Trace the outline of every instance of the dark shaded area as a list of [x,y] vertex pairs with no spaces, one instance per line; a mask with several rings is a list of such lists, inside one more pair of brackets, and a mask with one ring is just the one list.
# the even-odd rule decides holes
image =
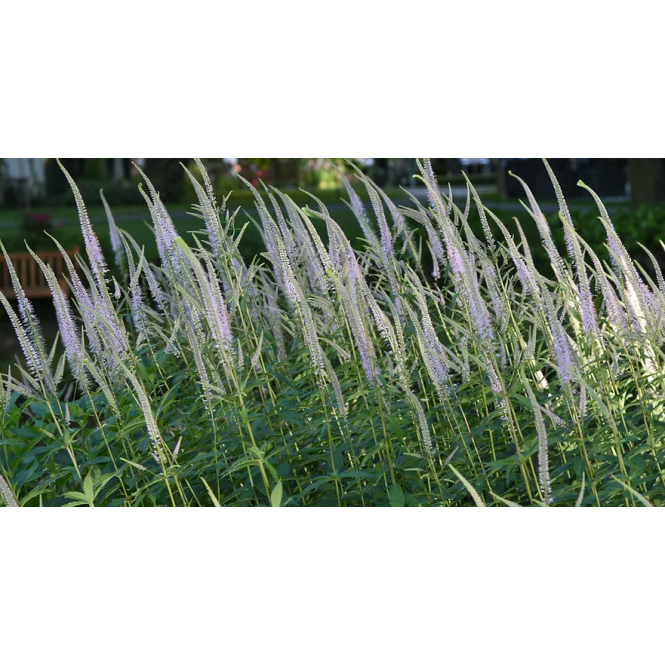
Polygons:
[[631,159],[628,160],[628,170],[631,183],[631,202],[634,207],[665,201],[665,159]]
[[182,158],[150,158],[145,160],[145,166],[143,170],[148,174],[151,181],[160,194],[160,198],[166,203],[178,202],[182,199],[185,193],[185,182],[183,177],[184,173],[181,163],[187,164],[190,159]]
[[[585,198],[589,194],[576,185],[580,179],[602,197],[620,197],[626,194],[628,159],[550,159],[548,162],[556,174],[566,199]],[[497,176],[500,193],[506,198],[524,198],[524,191],[518,180],[510,176],[510,172],[522,178],[529,187],[537,199],[551,199],[553,195],[552,184],[541,159],[505,159],[500,162]]]
[[[89,204],[100,200],[99,192],[103,189],[107,199],[114,201],[116,205],[139,205],[143,200],[137,187],[138,178],[129,158],[65,158],[60,161],[77,183],[83,197]],[[55,159],[47,159],[45,165],[45,181],[43,191],[33,201],[33,205],[72,206],[76,203],[68,183]]]

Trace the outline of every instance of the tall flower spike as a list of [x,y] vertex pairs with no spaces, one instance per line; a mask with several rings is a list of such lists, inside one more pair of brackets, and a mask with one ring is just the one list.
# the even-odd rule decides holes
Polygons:
[[439,189],[436,177],[433,170],[430,158],[424,158],[422,167],[420,168],[427,183],[431,189],[427,194],[428,200],[433,210],[437,210],[437,204],[443,206],[440,196],[437,196]]
[[433,455],[435,451],[433,446],[429,427],[425,413],[421,403],[417,396],[407,388],[406,393],[414,408],[415,408],[421,431],[424,448],[428,454]]
[[560,210],[560,214],[564,227],[564,234],[569,254],[577,273],[580,303],[580,313],[582,321],[582,327],[587,334],[598,334],[597,321],[583,255],[569,210],[558,181],[547,160],[543,160],[555,190]]
[[206,190],[201,186],[197,180],[186,167],[182,165],[194,188],[199,202],[199,206],[205,223],[210,244],[216,257],[221,261],[223,250],[226,250],[226,241],[223,229],[220,223],[211,184],[207,173],[200,160],[197,160],[197,164],[206,185]]
[[522,204],[535,222],[555,273],[561,281],[568,271],[552,239],[551,232],[546,218],[540,209],[531,191],[528,186],[520,177],[511,173],[509,174],[520,182],[526,193],[531,209],[527,208],[525,204]]
[[275,341],[277,352],[277,356],[281,362],[287,357],[286,345],[282,328],[281,320],[283,312],[278,305],[278,293],[273,289],[269,289],[264,293],[263,297],[265,301],[264,310],[265,316],[269,328]]
[[370,385],[373,385],[375,381],[375,371],[374,367],[375,355],[373,344],[371,339],[366,330],[363,322],[362,315],[358,309],[357,304],[350,295],[347,289],[338,278],[335,277],[335,284],[342,303],[343,309],[350,328],[354,342],[362,363],[364,371]]
[[328,377],[330,378],[337,405],[338,411],[342,419],[346,421],[347,415],[347,410],[341,385],[332,365],[327,357],[324,355],[323,357],[326,370]]
[[139,189],[147,204],[152,217],[158,251],[163,265],[172,272],[173,279],[184,281],[185,276],[182,256],[175,246],[175,242],[178,235],[174,225],[153,184],[139,167],[135,165],[136,169],[143,178],[151,195],[148,197],[140,185]]
[[324,353],[319,341],[314,320],[312,316],[311,309],[304,299],[298,304],[303,318],[305,339],[310,352],[315,375],[320,383],[324,383],[326,374],[325,357]]
[[467,194],[464,213],[463,214],[463,220],[468,221],[470,211],[471,203],[471,191],[469,187],[469,183],[467,181]]
[[[208,198],[214,209],[217,210],[217,203],[213,185],[211,181],[208,173],[202,161],[198,158],[193,158],[198,167],[202,177]],[[225,206],[222,204],[222,208]]]
[[102,346],[105,363],[111,373],[116,374],[118,360],[124,357],[129,352],[130,347],[123,321],[118,315],[108,293],[101,294],[92,286],[93,309],[91,313],[94,325],[98,331]]
[[101,189],[100,190],[100,196],[106,213],[109,229],[109,235],[116,265],[120,270],[124,271],[125,267],[123,259],[122,245],[117,227],[111,210]]
[[210,291],[211,304],[213,308],[213,314],[217,327],[221,334],[222,343],[225,345],[227,352],[231,350],[234,344],[234,338],[232,330],[231,319],[229,315],[227,305],[221,290],[213,264],[208,253],[203,252],[203,257],[205,261]]
[[516,268],[518,277],[523,286],[525,292],[531,292],[537,299],[539,294],[539,290],[537,282],[537,278],[532,268],[533,262],[528,263],[520,253],[511,235],[505,226],[495,214],[489,212],[493,220],[499,227],[505,239],[508,248],[508,252]]
[[[203,398],[207,407],[210,408],[212,401],[212,394],[210,390],[211,383],[208,371],[203,356],[200,340],[202,337],[202,331],[199,320],[197,315],[190,311],[190,315],[189,319],[190,323],[186,330],[189,341],[194,357],[201,384],[203,394]],[[217,382],[217,388],[221,389],[221,393],[225,395],[226,391],[221,382]]]
[[6,311],[15,332],[30,371],[33,377],[38,380],[42,375],[42,363],[34,346],[18,317],[2,292],[0,290],[0,299]]
[[[161,312],[166,312],[167,306],[166,299],[157,279],[150,265],[144,262],[143,269],[143,274],[145,275],[151,295],[157,306]],[[143,254],[144,250],[140,248],[134,239],[123,231],[123,238],[126,238],[140,257]]]
[[532,274],[536,274],[537,272],[529,244],[523,229],[517,218],[514,218],[515,224],[516,224],[521,241],[521,245],[525,261],[528,267]]
[[120,286],[114,276],[113,280],[114,290],[114,291],[113,295],[114,299],[118,300],[121,298],[122,294]]
[[461,339],[460,343],[462,350],[462,364],[461,369],[462,377],[464,381],[468,381],[470,377],[470,368],[468,344],[468,338],[465,334]]
[[393,220],[394,228],[397,236],[402,235],[407,239],[404,215],[401,212],[386,193],[380,188],[376,187],[377,191],[383,200],[390,213]]
[[538,472],[540,488],[544,498],[545,505],[549,505],[553,503],[549,465],[549,456],[547,432],[540,406],[538,403],[534,393],[527,381],[523,381],[529,399],[531,403],[538,439]]
[[371,226],[369,218],[362,202],[360,198],[353,188],[343,172],[334,164],[330,163],[339,175],[349,198],[348,206],[354,214],[370,246],[378,248],[380,244],[376,235]]
[[134,390],[136,398],[143,413],[150,441],[151,441],[153,453],[160,459],[163,454],[163,449],[164,443],[151,407],[149,398],[143,386],[137,378],[123,365],[122,367],[126,376]]
[[499,329],[502,334],[506,332],[510,316],[510,311],[504,299],[499,292],[498,279],[497,273],[491,261],[485,256],[479,257],[483,277],[490,297],[490,301],[494,312],[494,316]]
[[485,249],[480,240],[476,237],[467,220],[467,215],[461,212],[457,205],[452,204],[453,211],[456,222],[464,231],[467,241],[467,245],[470,251],[470,254],[479,259],[484,256],[487,257]]
[[398,294],[397,278],[395,266],[396,262],[394,251],[392,235],[385,216],[385,211],[383,205],[374,185],[368,178],[365,184],[376,216],[380,231],[381,241],[382,260],[384,269],[387,274],[388,280],[394,296]]
[[411,319],[415,329],[416,337],[426,369],[440,399],[443,400],[449,391],[448,378],[448,373],[440,355],[425,334],[417,317],[411,308],[405,302],[404,306]]
[[[334,267],[330,260],[329,255],[316,229],[307,215],[286,195],[284,195],[294,210],[300,217],[306,228],[309,233],[324,271],[325,273],[329,270],[334,272]],[[327,224],[334,223],[330,216],[319,212],[312,210],[310,212],[314,215],[324,219]]]
[[88,383],[85,371],[85,353],[81,345],[79,332],[73,320],[68,301],[61,289],[57,279],[50,265],[46,265],[35,253],[30,250],[33,257],[41,269],[51,291],[60,333],[66,356],[73,374],[81,386],[86,387]]
[[642,245],[640,244],[641,247],[650,258],[657,281],[657,286],[651,282],[652,288],[658,311],[661,316],[661,323],[665,326],[665,321],[662,320],[662,317],[665,312],[665,279],[659,264],[652,252]]
[[9,404],[13,393],[12,386],[12,382],[11,367],[8,367],[7,371],[7,375],[4,401],[5,409]]
[[414,288],[413,293],[421,313],[422,330],[426,341],[427,346],[430,352],[440,359],[442,367],[441,371],[443,381],[447,380],[447,355],[443,346],[439,340],[429,313],[427,300],[425,291],[417,275],[413,270],[409,269],[410,282]]
[[573,353],[566,333],[556,314],[552,301],[551,296],[546,289],[543,289],[545,308],[549,329],[548,331],[552,336],[556,358],[556,365],[560,380],[562,385],[566,386],[573,380],[575,363]]
[[483,231],[485,235],[489,249],[493,252],[494,251],[495,243],[487,218],[484,207],[476,190],[466,174],[464,172],[464,176],[467,182],[467,186],[471,192],[479,214]]
[[594,199],[601,214],[600,220],[606,230],[611,258],[617,274],[624,276],[626,296],[626,301],[631,311],[633,320],[639,332],[643,333],[650,318],[649,303],[652,296],[638,272],[633,261],[622,242],[612,223],[606,208],[596,193],[581,181],[577,184],[590,192]]
[[[297,253],[298,245],[294,233],[286,222],[283,212],[272,191],[264,185],[264,188],[274,210],[277,226],[280,232],[286,249],[292,261],[294,259]],[[324,210],[326,209],[321,202]]]
[[102,343],[94,315],[95,307],[92,297],[89,292],[84,286],[68,254],[57,240],[51,236],[59,250],[68,269],[70,284],[78,306],[84,325],[87,336],[88,342],[95,358],[102,360],[103,358]]
[[[280,198],[285,207],[292,231],[300,248],[302,264],[307,274],[312,290],[320,292],[326,289],[328,279],[312,239],[292,201],[280,191],[273,188],[273,190]],[[336,267],[337,266],[333,266],[333,271]]]
[[624,310],[614,288],[610,283],[604,269],[595,253],[585,241],[581,240],[594,265],[595,273],[596,283],[602,295],[609,323],[616,333],[624,333],[629,331],[629,324]]
[[[234,342],[226,306],[214,273],[207,275],[200,263],[192,251],[182,239],[178,238],[177,243],[183,253],[189,261],[198,281],[203,309],[207,323],[223,364],[229,369],[231,353]],[[212,265],[208,265],[209,269],[212,269]]]
[[580,237],[575,230],[564,217],[561,218],[565,228],[568,227],[568,234],[572,244],[575,257],[573,261],[578,277],[578,286],[580,306],[580,316],[584,333],[598,335],[598,329],[597,318],[589,283],[584,257],[580,244]]
[[486,345],[493,340],[495,336],[491,318],[489,312],[480,292],[477,273],[475,269],[471,269],[467,283],[469,311],[476,331],[479,339]]
[[12,262],[0,240],[0,248],[5,259],[5,264],[9,273],[15,293],[23,328],[32,348],[35,361],[41,376],[49,390],[55,390],[50,365],[45,348],[41,327],[34,311],[32,304],[25,294]]
[[66,177],[73,192],[78,211],[83,238],[91,268],[101,292],[106,292],[105,274],[108,270],[106,264],[99,241],[93,229],[85,204],[78,188],[75,182],[67,171],[57,159],[58,164]]
[[401,383],[405,386],[409,385],[403,350],[399,343],[393,327],[385,313],[379,307],[374,296],[363,280],[358,284],[365,302],[369,308],[380,336],[385,341],[389,344],[392,355],[396,363],[398,373]]
[[127,259],[130,279],[129,290],[131,300],[131,304],[133,323],[140,335],[146,333],[146,320],[144,300],[140,281],[140,277],[144,260],[143,250],[140,254],[138,267],[136,267],[131,249],[123,236],[121,239]]
[[416,201],[419,210],[408,210],[404,209],[404,214],[424,226],[428,236],[429,244],[434,263],[433,277],[438,278],[439,274],[438,264],[446,264],[445,251],[438,232],[434,227],[431,222],[429,213],[424,209],[420,203]]

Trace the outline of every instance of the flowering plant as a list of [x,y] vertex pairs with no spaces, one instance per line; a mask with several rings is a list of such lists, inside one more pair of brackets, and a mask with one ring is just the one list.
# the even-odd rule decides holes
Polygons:
[[[560,207],[561,243],[525,184],[526,207],[552,268],[550,277],[538,270],[521,224],[513,236],[499,217],[485,207],[470,181],[462,201],[440,187],[429,159],[415,162],[425,194],[400,207],[358,169],[354,174],[370,199],[366,207],[344,174],[340,174],[365,245],[356,252],[325,203],[313,196],[311,206],[300,207],[285,193],[238,178],[252,192],[265,251],[248,265],[239,249],[245,227],[216,195],[202,162],[198,161],[201,182],[187,170],[205,231],[186,244],[146,173],[143,193],[159,251],[159,267],[146,261],[145,250],[115,224],[111,208],[105,203],[113,252],[110,268],[75,182],[65,171],[77,204],[88,262],[79,273],[62,247],[74,298],[65,298],[51,267],[35,257],[53,294],[62,345],[47,349],[34,311],[8,258],[4,256],[17,294],[18,313],[0,292],[26,361],[0,378],[0,492],[8,505],[333,505],[346,506],[557,505],[658,505],[665,502],[665,279],[654,255],[651,274],[637,265],[623,244],[601,200],[592,191],[608,246],[607,257],[599,257],[578,231],[552,169],[545,163]],[[472,207],[480,214],[482,236],[475,235],[469,223]],[[425,229],[426,244],[414,242],[413,223]],[[312,220],[326,226],[322,237]]]

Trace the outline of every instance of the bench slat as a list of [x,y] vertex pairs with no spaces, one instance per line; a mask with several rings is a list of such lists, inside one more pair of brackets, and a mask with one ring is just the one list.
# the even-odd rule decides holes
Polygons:
[[[26,252],[9,254],[9,258],[13,264],[27,298],[44,298],[53,296],[41,270],[30,253]],[[70,290],[65,278],[65,265],[63,257],[59,251],[49,250],[35,253],[47,265],[51,266],[65,296],[69,298]],[[4,256],[0,256],[0,290],[7,299],[16,297]],[[77,247],[66,252],[73,261],[75,255],[79,253],[79,248]]]

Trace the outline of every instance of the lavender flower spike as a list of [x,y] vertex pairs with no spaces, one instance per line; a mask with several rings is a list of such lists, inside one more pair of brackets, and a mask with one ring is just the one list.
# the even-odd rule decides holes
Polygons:
[[434,455],[435,450],[433,445],[425,412],[419,399],[414,393],[407,389],[405,389],[407,395],[416,411],[421,431],[424,448],[430,455]]
[[332,162],[331,165],[338,173],[349,197],[349,207],[353,212],[370,246],[375,247],[379,247],[379,242],[375,232],[372,228],[363,204],[360,198],[351,185],[349,181],[341,170]]
[[161,455],[163,455],[163,449],[164,443],[151,407],[149,398],[141,382],[123,365],[122,367],[128,380],[134,389],[136,398],[143,413],[149,437],[151,442],[153,455],[157,455],[157,459],[161,461]]
[[40,377],[41,362],[38,355],[28,335],[12,307],[0,290],[0,301],[3,305],[11,322],[27,363],[28,367],[35,379]]
[[99,287],[102,292],[106,291],[104,274],[108,271],[99,241],[93,229],[82,197],[76,184],[70,175],[62,165],[58,159],[57,162],[67,179],[74,194],[79,216],[83,237],[91,268]]
[[108,222],[110,239],[116,265],[119,269],[124,270],[123,249],[118,230],[110,208],[105,198],[102,190],[100,190],[100,195],[107,217]]
[[560,215],[564,228],[564,234],[568,252],[576,270],[578,278],[582,325],[585,333],[598,335],[598,326],[583,255],[569,210],[565,201],[562,190],[558,181],[547,161],[543,160],[555,190],[560,209]]
[[538,471],[540,488],[546,505],[553,503],[549,465],[548,442],[546,428],[541,410],[534,393],[528,383],[524,380],[524,385],[528,396],[532,406],[538,439]]
[[55,275],[50,265],[46,265],[35,253],[30,250],[33,257],[41,269],[52,293],[54,305],[59,326],[60,333],[68,361],[75,377],[83,387],[87,385],[87,379],[84,368],[85,353],[81,346],[79,334],[71,314],[69,304],[62,291]]
[[440,197],[436,195],[439,191],[438,184],[432,166],[430,158],[423,158],[423,164],[421,170],[427,183],[432,191],[428,191],[427,195],[430,205],[433,210],[437,210],[437,201],[442,208],[443,206]]
[[9,273],[16,296],[19,311],[26,336],[33,350],[36,363],[40,373],[49,389],[54,390],[50,366],[44,346],[44,341],[40,325],[31,302],[26,296],[15,270],[11,260],[6,252],[4,245],[0,241],[0,248],[5,259],[5,264]]
[[549,331],[553,338],[557,369],[560,378],[561,384],[565,386],[573,380],[575,363],[573,353],[566,333],[556,314],[550,293],[543,288],[545,308],[549,325]]

